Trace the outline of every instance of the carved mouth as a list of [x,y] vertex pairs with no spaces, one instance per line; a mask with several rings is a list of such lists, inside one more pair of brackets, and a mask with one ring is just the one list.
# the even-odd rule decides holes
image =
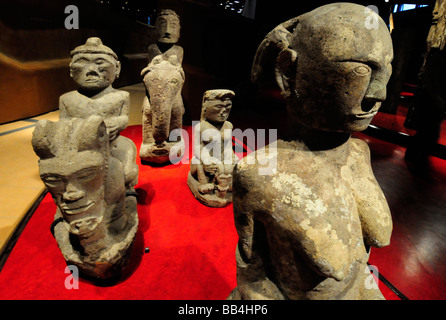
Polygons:
[[379,109],[380,105],[376,100],[366,98],[362,101],[361,106],[361,110],[362,112],[354,114],[351,116],[356,120],[361,120],[373,118],[377,113]]
[[103,219],[102,215],[101,217],[91,217],[74,221],[68,224],[68,228],[69,232],[75,235],[79,236],[83,238],[87,238],[94,234],[97,230],[96,230]]
[[62,204],[61,209],[67,214],[73,215],[82,213],[88,210],[94,205],[94,201],[90,201],[90,202],[83,206],[73,208],[67,205],[63,205]]
[[360,120],[372,118],[376,115],[378,111],[377,110],[369,112],[358,114],[354,114],[351,116],[355,119]]

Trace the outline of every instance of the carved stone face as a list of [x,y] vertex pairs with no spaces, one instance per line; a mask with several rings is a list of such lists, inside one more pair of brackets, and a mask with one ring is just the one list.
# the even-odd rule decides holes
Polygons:
[[158,42],[163,43],[170,44],[174,44],[178,42],[180,35],[180,22],[178,18],[173,14],[164,14],[166,15],[161,15],[157,18],[155,26],[156,27],[157,37]]
[[217,165],[215,163],[212,163],[208,164],[203,164],[203,170],[207,173],[212,174],[210,175],[215,175],[218,169]]
[[386,86],[391,74],[391,64],[393,57],[392,41],[387,26],[377,15],[378,29],[368,29],[365,24],[368,12],[364,12],[364,7],[353,5],[348,12],[325,11],[321,10],[303,15],[293,35],[291,46],[296,53],[296,59],[290,73],[289,85],[290,95],[289,108],[291,113],[297,121],[309,127],[325,131],[348,132],[353,132],[365,130],[380,107],[386,96]]
[[40,161],[39,165],[41,178],[64,217],[69,227],[69,231],[73,234],[87,236],[94,231],[103,218],[104,208],[104,194],[105,162],[102,154],[92,151],[84,151],[79,153],[65,154],[64,156],[51,158]]
[[90,91],[101,91],[112,84],[119,74],[120,68],[119,64],[111,55],[100,53],[78,53],[73,56],[70,66],[70,75],[81,88]]
[[228,98],[224,99],[220,99],[216,99],[208,100],[204,102],[203,106],[205,109],[205,117],[207,121],[218,123],[223,123],[228,119],[230,111],[232,107],[232,101]]

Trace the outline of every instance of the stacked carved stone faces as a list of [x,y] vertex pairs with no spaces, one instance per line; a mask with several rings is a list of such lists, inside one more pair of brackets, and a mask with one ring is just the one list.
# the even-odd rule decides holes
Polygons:
[[55,238],[68,264],[76,265],[83,274],[101,279],[107,279],[120,276],[125,268],[129,257],[138,225],[135,187],[138,176],[138,167],[136,163],[136,146],[130,139],[120,136],[119,132],[126,128],[128,121],[129,96],[127,92],[114,89],[111,85],[119,74],[120,64],[115,53],[109,48],[103,45],[99,38],[89,38],[86,43],[72,51],[71,75],[80,87],[78,90],[66,93],[60,97],[60,118],[58,122],[42,121],[38,123],[34,132],[32,142],[34,150],[40,158],[39,163],[40,175],[58,207],[53,225]]
[[202,203],[211,207],[223,207],[232,201],[232,173],[235,162],[235,155],[232,149],[232,124],[227,120],[232,106],[232,99],[236,94],[230,90],[210,90],[205,92],[203,99],[201,120],[194,129],[194,154],[191,164],[187,182],[190,189],[196,198]]
[[[369,148],[365,142],[350,137],[351,133],[365,130],[386,96],[386,85],[391,74],[392,40],[385,24],[376,14],[377,28],[367,28],[366,20],[373,12],[362,6],[345,3],[337,3],[324,6],[283,23],[268,34],[258,49],[253,68],[252,79],[260,81],[268,78],[276,79],[287,102],[290,128],[286,138],[266,147],[268,152],[255,152],[242,159],[234,169],[233,198],[235,222],[239,237],[237,249],[237,285],[229,299],[384,299],[370,274],[367,263],[371,247],[382,247],[389,244],[392,230],[392,221],[388,204],[371,170]],[[263,155],[269,152],[277,152],[277,169],[271,175],[259,175]]]
[[177,140],[168,138],[174,130],[181,130],[184,107],[181,93],[185,78],[182,66],[183,54],[183,48],[175,44],[179,40],[180,24],[179,18],[173,10],[162,10],[157,18],[155,26],[158,38],[158,42],[149,46],[148,52],[149,60],[148,66],[142,70],[143,81],[148,93],[143,102],[143,140],[140,151],[140,156],[143,161],[158,163],[167,163],[182,157],[181,150],[171,155],[172,147],[183,143],[181,134]]

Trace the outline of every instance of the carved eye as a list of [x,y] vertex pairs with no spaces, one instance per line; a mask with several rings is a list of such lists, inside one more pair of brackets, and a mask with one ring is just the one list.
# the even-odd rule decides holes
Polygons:
[[369,74],[371,70],[370,69],[370,68],[364,65],[363,65],[356,67],[354,70],[355,73],[360,76],[365,76]]
[[92,178],[96,176],[94,175],[101,169],[99,168],[93,167],[95,168],[91,168],[85,169],[80,171],[75,174],[77,179],[87,180]]
[[63,183],[63,178],[57,175],[44,175],[46,176],[42,176],[41,178],[46,185],[54,187],[62,183]]

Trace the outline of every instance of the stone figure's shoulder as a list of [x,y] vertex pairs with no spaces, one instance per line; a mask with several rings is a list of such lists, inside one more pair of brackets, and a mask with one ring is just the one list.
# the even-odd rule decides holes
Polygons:
[[353,148],[358,157],[365,157],[366,159],[370,157],[370,149],[367,143],[364,141],[360,139],[356,138],[351,138],[350,141],[352,147],[353,145]]
[[174,47],[176,51],[182,54],[183,54],[184,50],[183,47],[179,46],[180,45],[175,45]]
[[129,97],[129,92],[127,91],[113,88],[110,93],[110,94],[118,96]]
[[118,102],[121,101],[127,101],[130,99],[130,95],[129,92],[123,90],[115,89],[113,88],[107,95],[109,99],[112,99]]
[[206,120],[201,120],[200,123],[200,129],[203,133],[204,130],[210,129],[217,130],[215,126]]
[[60,102],[68,103],[77,101],[86,97],[80,94],[77,90],[72,90],[74,91],[67,92],[61,95],[59,99]]
[[223,130],[226,129],[233,129],[233,124],[231,122],[227,121],[225,121],[222,128]]
[[160,52],[160,50],[157,44],[155,43],[153,44],[151,44],[149,45],[147,50],[149,51],[147,52]]

